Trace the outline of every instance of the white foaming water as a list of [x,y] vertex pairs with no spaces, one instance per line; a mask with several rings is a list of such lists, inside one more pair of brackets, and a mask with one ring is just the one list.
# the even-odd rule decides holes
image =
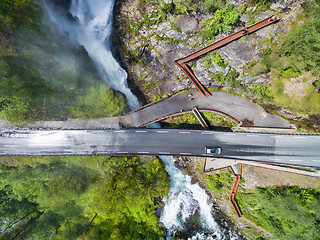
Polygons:
[[56,24],[59,29],[63,32],[68,32],[71,40],[84,47],[95,64],[102,79],[115,90],[119,91],[125,94],[129,108],[132,110],[139,107],[139,103],[136,96],[129,90],[127,83],[127,73],[121,67],[112,54],[111,50],[110,37],[112,30],[112,24],[114,0],[72,0],[70,9],[69,11],[76,20],[77,21],[71,21],[67,19],[67,17],[53,11],[45,1],[44,5],[52,22]]
[[[180,170],[175,167],[173,157],[161,156],[161,159],[166,163],[166,170],[170,176],[170,189],[168,198],[163,200],[165,204],[160,220],[168,231],[168,236],[169,238],[174,235],[176,231],[188,232],[188,225],[196,224],[202,233],[197,232],[196,234],[189,239],[225,239],[226,237],[215,220],[212,214],[212,204],[207,204],[208,196],[202,188],[197,183],[192,185],[190,176],[182,174]],[[190,220],[197,212],[199,216],[199,223],[194,223],[195,220]],[[229,231],[229,238],[237,239],[237,236]]]

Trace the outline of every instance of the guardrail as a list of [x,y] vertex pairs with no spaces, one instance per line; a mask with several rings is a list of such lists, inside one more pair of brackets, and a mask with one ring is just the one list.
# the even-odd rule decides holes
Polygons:
[[[241,178],[241,174],[234,174],[234,172],[231,168],[231,171],[235,177],[231,189],[229,196],[229,199],[234,208],[236,213],[239,216],[237,217],[242,217],[242,214],[235,200],[235,195],[237,191]],[[241,170],[241,166],[240,164],[240,168]]]

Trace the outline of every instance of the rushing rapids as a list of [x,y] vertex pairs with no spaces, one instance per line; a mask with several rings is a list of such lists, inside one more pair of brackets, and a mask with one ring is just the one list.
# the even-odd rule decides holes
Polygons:
[[175,166],[173,157],[167,156],[162,156],[161,159],[166,163],[166,170],[170,176],[170,189],[168,197],[163,199],[165,205],[160,218],[160,222],[166,227],[168,238],[174,236],[176,232],[179,232],[190,239],[237,239],[237,235],[230,231],[226,233],[217,223],[212,212],[212,204],[207,203],[209,197],[201,187],[197,184],[191,184],[191,176],[185,175]]

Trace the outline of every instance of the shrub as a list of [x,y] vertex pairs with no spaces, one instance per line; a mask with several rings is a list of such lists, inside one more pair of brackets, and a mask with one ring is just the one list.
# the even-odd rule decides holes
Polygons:
[[207,54],[205,57],[204,67],[207,68],[211,68],[212,67],[212,63],[210,57],[211,56]]
[[316,17],[306,20],[304,24],[300,26],[295,28],[285,39],[282,43],[280,47],[280,51],[286,56],[293,56],[297,58],[301,56],[305,63],[305,70],[309,70],[320,65],[320,15],[317,15]]
[[267,85],[259,84],[255,85],[253,85],[251,89],[251,92],[263,100],[267,102],[269,102],[273,100],[273,96],[272,96],[270,91],[269,90]]
[[317,81],[313,82],[313,86],[317,88],[320,88],[320,80],[315,80]]
[[282,71],[281,76],[282,77],[287,79],[292,78],[298,77],[300,74],[300,72],[293,70],[294,69],[290,67]]
[[213,39],[216,35],[217,33],[221,32],[225,32],[229,31],[234,23],[239,19],[239,15],[236,9],[233,5],[226,5],[216,11],[211,19],[204,21],[203,24],[204,29],[201,32],[202,37],[208,40],[209,40]]
[[203,3],[203,5],[206,11],[214,13],[212,12],[214,12],[219,8],[222,6],[223,2],[224,1],[218,0],[205,0]]

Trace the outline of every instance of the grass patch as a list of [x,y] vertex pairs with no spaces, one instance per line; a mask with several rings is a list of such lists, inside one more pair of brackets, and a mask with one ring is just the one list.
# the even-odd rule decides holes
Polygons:
[[204,117],[210,124],[212,126],[230,127],[230,128],[237,125],[237,123],[236,123],[229,118],[217,113],[206,111],[202,112],[201,112]]
[[320,191],[311,188],[303,189],[295,186],[293,187],[277,187],[257,188],[250,192],[238,192],[236,195],[236,199],[244,216],[259,226],[272,233],[276,239],[316,239],[315,236],[320,236]]
[[[183,113],[185,114],[180,114],[176,116],[170,117],[162,121],[165,123],[165,128],[184,128],[185,126],[192,125],[197,125],[201,126],[198,120],[194,115],[193,113]],[[201,113],[204,118],[209,124],[210,126],[215,127],[219,127],[230,128],[237,125],[237,124],[227,117],[224,116],[220,114],[208,111],[201,111]]]
[[[293,23],[292,30],[280,43],[274,43],[272,39],[262,39],[262,41],[267,47],[264,51],[263,57],[261,61],[253,65],[249,64],[245,72],[251,76],[270,73],[272,79],[271,83],[262,88],[252,87],[251,92],[265,101],[275,105],[284,107],[296,114],[320,114],[320,95],[314,83],[320,74],[319,70],[320,60],[319,48],[320,42],[320,6],[313,1],[308,1],[304,6],[304,12],[298,17],[304,24]],[[261,1],[251,1],[250,5],[261,4]],[[263,2],[269,5],[268,0]]]
[[221,169],[223,170],[218,170],[214,172],[210,173],[206,173],[204,180],[207,185],[207,189],[215,194],[218,194],[225,197],[225,199],[228,199],[228,196],[229,192],[234,180],[234,178],[232,174],[229,169]]
[[274,96],[273,101],[276,105],[279,105],[287,108],[294,113],[303,114],[320,114],[320,95],[318,91],[317,93],[317,88],[310,84],[310,80],[306,81],[304,79],[302,76],[298,78],[299,80],[292,81],[284,79],[285,80],[279,79],[274,81],[268,86],[272,96]]

